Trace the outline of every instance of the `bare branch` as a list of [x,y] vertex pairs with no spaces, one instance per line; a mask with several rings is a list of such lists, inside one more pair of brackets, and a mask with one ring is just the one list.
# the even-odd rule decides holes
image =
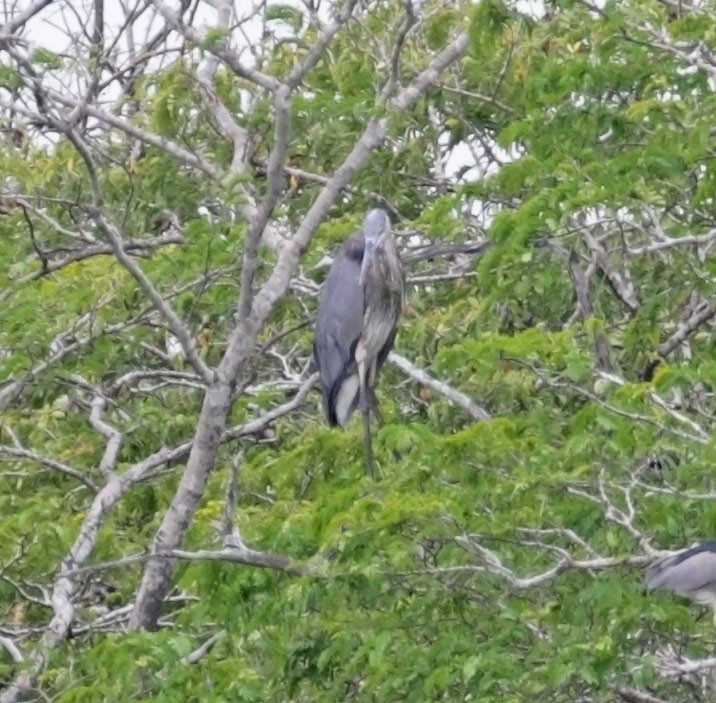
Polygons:
[[[219,60],[215,55],[209,54],[197,71],[197,80],[202,87],[204,96],[208,107],[214,116],[221,130],[233,142],[233,155],[231,165],[231,173],[235,176],[242,172],[245,166],[246,148],[250,139],[249,132],[236,122],[231,113],[218,96],[214,84],[214,77],[218,67]],[[214,5],[217,11],[217,27],[228,34],[231,17],[232,8],[230,0],[215,0]]]
[[659,671],[662,676],[666,678],[679,678],[685,675],[704,671],[716,668],[716,656],[698,660],[692,660],[682,655],[667,651],[662,653],[659,664]]
[[716,229],[712,229],[708,233],[701,235],[686,235],[682,237],[671,237],[639,247],[627,247],[626,252],[633,256],[638,256],[677,247],[696,246],[700,246],[707,244],[716,240]]
[[628,703],[668,703],[668,701],[641,690],[631,687],[619,687],[615,690],[621,698]]
[[[10,577],[5,573],[0,573],[0,579],[11,585],[17,592],[20,597],[25,601],[39,606],[45,608],[51,607],[48,589],[44,585],[33,583],[19,583]],[[32,594],[27,588],[32,588],[41,593],[39,597]]]
[[221,536],[225,544],[230,540],[235,543],[241,539],[239,530],[235,522],[238,500],[239,491],[238,480],[240,467],[243,461],[243,452],[239,452],[232,460],[229,471],[229,478],[227,483],[226,492],[225,505],[220,528]]
[[[694,433],[686,432],[676,427],[658,422],[655,418],[639,413],[627,411],[606,401],[597,394],[570,382],[549,378],[532,364],[522,359],[509,358],[514,362],[528,368],[537,376],[539,388],[566,389],[591,401],[613,414],[630,419],[636,422],[649,424],[663,431],[699,444],[708,444],[708,433],[699,425],[686,416],[670,407],[668,403],[654,392],[650,392],[646,395],[659,407],[680,424],[688,425]],[[621,386],[627,382],[616,374],[596,369],[595,374],[603,379]]]
[[511,107],[501,102],[494,97],[481,94],[471,91],[466,90],[460,87],[451,86],[444,83],[440,83],[439,87],[447,92],[469,98],[471,100],[476,100],[491,105],[504,112],[514,117],[518,117],[518,113]]
[[716,316],[716,307],[707,301],[703,301],[700,305],[695,306],[695,308],[687,319],[680,322],[677,330],[666,341],[659,345],[658,352],[660,356],[666,357],[670,354],[685,341],[698,328]]
[[103,420],[103,415],[107,407],[107,400],[102,394],[96,394],[92,402],[89,420],[92,427],[107,439],[107,444],[99,465],[100,472],[108,479],[115,471],[123,439],[123,434]]
[[466,395],[442,381],[437,380],[402,356],[394,352],[390,352],[387,360],[398,368],[411,378],[441,394],[464,410],[473,419],[477,421],[491,420],[491,416],[485,409],[478,405]]
[[583,228],[583,235],[588,247],[592,252],[598,265],[616,294],[629,309],[633,313],[638,311],[641,306],[641,304],[637,297],[633,282],[628,271],[618,271],[612,263],[609,255],[603,245],[596,237],[592,235],[588,228]]
[[198,662],[212,650],[215,645],[225,637],[227,633],[226,630],[221,630],[210,637],[199,647],[181,659],[181,663],[187,665],[192,665]]
[[123,568],[131,565],[153,561],[167,562],[172,560],[193,561],[222,561],[282,571],[301,576],[314,574],[314,566],[298,564],[285,555],[255,550],[243,545],[227,546],[220,550],[202,550],[190,551],[177,549],[160,552],[138,554],[111,561],[74,569],[70,574],[74,577],[82,574]]
[[8,24],[0,28],[3,34],[14,34],[19,30],[33,17],[55,0],[36,0],[23,11],[14,16]]
[[121,234],[114,225],[109,222],[95,204],[90,210],[90,214],[93,220],[110,241],[116,258],[131,274],[168,324],[172,332],[177,338],[187,359],[206,384],[213,382],[214,374],[197,352],[196,344],[189,330],[164,297],[161,296],[143,270],[126,252]]
[[396,39],[390,63],[390,71],[388,79],[380,93],[378,100],[378,104],[384,104],[393,93],[399,84],[400,74],[400,56],[407,38],[408,34],[417,21],[412,3],[412,0],[403,0],[402,3],[405,13],[402,24]]
[[208,385],[213,379],[213,373],[197,353],[194,341],[189,331],[167,301],[159,293],[141,268],[127,253],[124,247],[123,236],[115,226],[107,220],[101,210],[103,197],[95,162],[85,141],[72,127],[52,118],[53,125],[65,134],[83,159],[90,178],[93,202],[92,206],[87,208],[90,216],[100,230],[109,240],[116,258],[131,274],[167,322],[180,343],[187,358],[197,372]]
[[[221,173],[220,169],[206,160],[200,155],[187,150],[165,137],[149,132],[138,127],[133,123],[102,110],[92,105],[84,105],[75,99],[48,88],[47,95],[60,104],[76,108],[81,105],[84,112],[100,121],[168,154],[179,161],[200,171],[213,178],[218,178]],[[7,101],[0,96],[0,106],[12,109],[18,109],[16,105]],[[30,116],[35,114],[30,112]]]
[[[324,185],[329,182],[330,178],[322,175],[291,166],[283,165],[283,171],[286,175],[295,177],[297,179],[317,184]],[[383,195],[374,191],[366,191],[348,184],[344,188],[345,192],[358,195],[369,195],[375,202],[379,203],[392,213],[395,217],[399,217],[400,214],[393,204]],[[261,173],[265,173],[267,168],[267,164],[264,158],[258,157],[254,157],[253,162],[257,165],[257,170]]]
[[[43,262],[43,266],[39,270],[17,279],[16,283],[20,284],[39,279],[73,264],[93,257],[113,254],[114,250],[111,245],[96,244],[77,248],[65,257],[56,261]],[[147,240],[127,240],[124,245],[125,251],[139,255],[165,245],[176,244],[181,244],[185,242],[183,235],[175,232],[167,232],[158,237]]]
[[274,143],[269,159],[267,172],[268,176],[267,192],[253,217],[250,231],[244,249],[239,302],[237,308],[239,325],[249,317],[253,300],[253,284],[255,273],[259,263],[258,252],[262,234],[283,190],[282,169],[290,139],[290,89],[283,85],[275,94],[275,107],[276,117]]
[[218,551],[208,550],[188,551],[175,549],[167,552],[158,552],[153,556],[190,561],[226,561],[245,565],[284,571],[295,575],[302,576],[311,574],[313,570],[310,566],[296,564],[289,558],[283,555],[267,552],[263,552],[251,549],[245,546],[241,547],[231,546]]
[[0,445],[0,455],[20,459],[24,459],[66,475],[78,481],[84,485],[93,493],[97,493],[98,487],[88,478],[78,471],[63,463],[40,455],[34,452],[21,447],[12,447],[5,445]]
[[476,556],[482,562],[481,566],[466,567],[479,571],[489,573],[499,577],[507,582],[511,588],[521,591],[537,587],[553,580],[563,573],[570,570],[591,572],[610,569],[625,565],[636,566],[644,566],[650,563],[652,556],[646,556],[598,557],[586,559],[574,559],[567,553],[551,567],[540,573],[527,577],[519,577],[512,570],[505,566],[497,554],[480,543],[475,535],[466,534],[455,538],[455,542],[460,546]]
[[24,655],[9,637],[1,636],[0,634],[0,647],[4,648],[10,655],[15,664],[22,664],[25,660]]
[[210,42],[204,41],[205,37],[197,30],[190,26],[183,23],[179,14],[173,10],[165,3],[160,0],[152,0],[154,6],[167,21],[171,27],[197,46],[201,46],[221,60],[240,77],[245,79],[272,92],[276,91],[281,83],[275,78],[244,65],[236,53],[223,41]]
[[[707,443],[710,437],[709,433],[703,429],[700,425],[672,407],[660,396],[654,392],[649,392],[648,397],[669,416],[680,424],[687,426],[693,431],[694,435],[686,435],[686,437],[703,444]],[[615,374],[599,371],[597,371],[597,375],[604,379],[621,386],[625,385],[626,381]],[[676,433],[677,431],[672,429],[671,431]]]
[[338,32],[349,20],[357,3],[357,0],[347,0],[333,21],[325,27],[318,38],[313,42],[311,47],[303,59],[291,72],[285,79],[285,85],[292,91],[296,89],[305,76],[318,62],[324,54],[325,50]]

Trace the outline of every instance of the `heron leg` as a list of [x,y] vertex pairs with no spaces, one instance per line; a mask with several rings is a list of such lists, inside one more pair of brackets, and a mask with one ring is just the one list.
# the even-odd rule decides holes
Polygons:
[[[373,479],[374,476],[374,467],[372,447],[372,440],[370,430],[370,415],[372,402],[367,384],[365,365],[363,359],[360,359],[357,364],[359,379],[359,405],[361,410],[363,423],[364,437],[365,469],[366,475]],[[357,352],[356,357],[363,356]]]
[[362,409],[363,419],[364,439],[365,467],[366,475],[372,479],[374,476],[374,466],[372,448],[372,441],[370,429],[370,409],[366,407]]
[[367,392],[369,399],[370,408],[379,425],[384,425],[385,421],[381,411],[377,397],[375,391],[373,387],[368,387]]

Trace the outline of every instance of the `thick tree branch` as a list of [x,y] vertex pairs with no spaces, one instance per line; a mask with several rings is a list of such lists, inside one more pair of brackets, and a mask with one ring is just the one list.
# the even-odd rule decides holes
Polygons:
[[594,256],[598,266],[617,295],[633,314],[642,306],[637,297],[632,278],[627,269],[620,271],[613,265],[609,254],[601,242],[587,228],[583,228],[583,233],[586,244]]
[[682,237],[667,237],[640,247],[628,247],[626,250],[629,255],[635,256],[639,256],[678,247],[699,246],[713,242],[716,238],[716,229],[712,229],[708,233],[701,235],[686,235]]
[[201,561],[221,561],[281,571],[300,576],[310,575],[315,572],[313,567],[295,562],[285,555],[251,549],[244,544],[226,546],[220,550],[200,550],[192,551],[176,549],[159,552],[137,554],[112,561],[95,564],[76,569],[72,572],[72,576],[77,576],[83,574],[124,568],[136,564],[146,563],[151,561],[164,562],[171,562],[175,560],[194,562]]
[[195,342],[189,330],[164,297],[159,293],[143,270],[126,252],[121,234],[114,225],[109,222],[98,208],[96,204],[90,211],[90,215],[98,227],[109,240],[111,244],[116,258],[131,274],[168,324],[173,334],[177,337],[188,360],[196,371],[207,384],[211,383],[214,374],[198,354]]

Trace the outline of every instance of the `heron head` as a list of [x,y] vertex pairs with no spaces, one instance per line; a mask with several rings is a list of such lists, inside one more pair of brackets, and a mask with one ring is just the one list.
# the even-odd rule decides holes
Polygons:
[[375,253],[380,246],[390,234],[390,221],[386,212],[381,209],[373,209],[366,214],[363,224],[363,230],[365,243],[360,275],[360,284],[364,286],[366,276],[370,266],[375,257]]

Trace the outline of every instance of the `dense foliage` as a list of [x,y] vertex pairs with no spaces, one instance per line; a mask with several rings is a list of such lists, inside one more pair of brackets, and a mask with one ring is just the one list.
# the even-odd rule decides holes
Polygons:
[[[713,433],[716,419],[715,276],[716,39],[711,1],[556,2],[530,12],[500,0],[404,2],[265,3],[251,11],[219,1],[183,4],[179,16],[162,2],[140,2],[113,23],[108,3],[36,2],[1,30],[0,372],[0,701],[317,701],[681,702],[712,699],[715,633],[710,615],[668,594],[644,594],[644,567],[663,550],[675,550],[716,535]],[[390,211],[408,273],[408,299],[393,360],[382,372],[378,393],[386,422],[376,432],[377,481],[365,478],[360,420],[343,431],[329,429],[323,419],[311,361],[312,321],[327,258],[376,204]],[[57,51],[35,37],[52,21],[68,45]],[[173,564],[169,591],[156,583],[158,564]],[[226,397],[227,419],[210,424],[222,392]],[[216,457],[205,449],[217,437]]]

